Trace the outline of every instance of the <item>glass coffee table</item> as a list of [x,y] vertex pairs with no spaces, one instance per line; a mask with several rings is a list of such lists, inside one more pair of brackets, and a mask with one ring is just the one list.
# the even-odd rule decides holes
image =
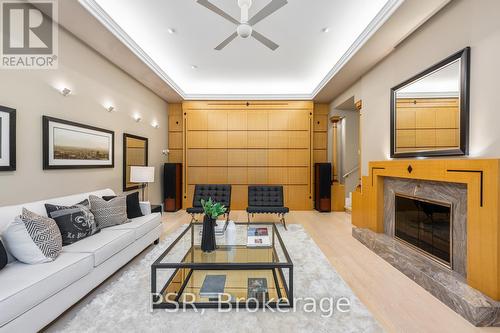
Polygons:
[[[191,223],[151,266],[151,295],[153,308],[212,308],[277,307],[284,308],[293,306],[293,264],[277,228],[274,223],[236,223],[236,228],[228,228],[224,235],[216,237],[217,249],[210,253],[205,253],[200,249],[202,223]],[[259,232],[267,233],[270,241],[262,246],[251,246],[247,244],[248,228],[253,232],[258,228]]]

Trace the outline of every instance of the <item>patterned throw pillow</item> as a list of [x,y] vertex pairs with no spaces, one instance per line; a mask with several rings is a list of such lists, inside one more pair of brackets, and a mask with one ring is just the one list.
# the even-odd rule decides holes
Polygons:
[[27,264],[36,264],[54,261],[62,250],[62,237],[56,222],[50,218],[38,215],[23,208],[22,215],[18,216],[2,236],[8,251],[18,260]]
[[[139,192],[136,192],[126,195],[127,215],[128,218],[131,219],[144,216],[141,209],[140,205],[139,196]],[[103,196],[102,198],[107,201],[108,201],[117,197],[118,196]]]
[[92,213],[93,213],[98,226],[100,229],[130,222],[131,221],[127,218],[126,197],[124,196],[117,197],[108,201],[94,195],[90,195],[89,198]]
[[61,232],[62,238],[63,246],[69,245],[87,237],[91,236],[100,231],[95,220],[94,216],[90,210],[90,204],[87,199],[72,206],[62,206],[49,204],[45,204],[47,215],[55,220]]

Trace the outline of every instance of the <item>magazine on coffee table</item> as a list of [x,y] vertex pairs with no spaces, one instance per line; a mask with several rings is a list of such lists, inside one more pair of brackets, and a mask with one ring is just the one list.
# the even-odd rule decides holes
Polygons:
[[248,290],[247,299],[257,300],[259,302],[266,302],[269,298],[268,288],[267,283],[267,279],[265,278],[248,278]]
[[250,247],[267,247],[271,246],[271,240],[269,235],[268,228],[264,227],[249,227],[247,233],[247,246]]
[[226,280],[226,275],[207,275],[204,280],[201,288],[199,293],[200,297],[208,298],[213,299],[217,299],[220,295],[224,293],[225,284]]

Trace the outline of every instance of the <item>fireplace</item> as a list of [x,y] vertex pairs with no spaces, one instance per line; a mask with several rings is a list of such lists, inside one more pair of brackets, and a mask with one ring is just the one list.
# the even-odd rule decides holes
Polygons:
[[394,236],[397,240],[402,242],[451,269],[452,269],[452,241],[453,237],[452,224],[452,205],[448,203],[414,197],[403,194],[395,193],[395,215]]

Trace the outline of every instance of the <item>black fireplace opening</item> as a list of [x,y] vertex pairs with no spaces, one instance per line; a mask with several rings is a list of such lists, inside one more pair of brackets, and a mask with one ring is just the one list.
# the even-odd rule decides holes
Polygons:
[[396,194],[395,199],[395,230],[394,234],[395,238],[400,240],[421,251],[452,269],[452,232],[451,215],[452,213],[451,204],[441,203],[408,196],[404,195]]

